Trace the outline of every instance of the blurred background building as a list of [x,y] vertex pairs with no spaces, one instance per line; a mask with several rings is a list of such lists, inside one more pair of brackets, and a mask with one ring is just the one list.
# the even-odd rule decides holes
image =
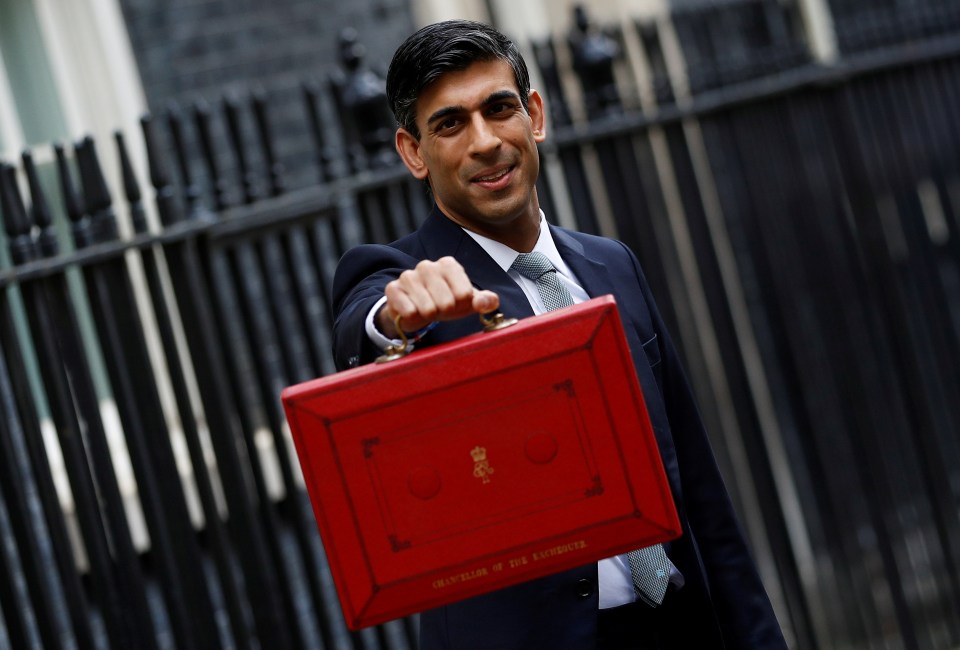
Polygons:
[[237,647],[416,648],[415,617],[351,634],[344,627],[278,399],[282,387],[331,372],[329,279],[343,249],[364,241],[388,241],[416,227],[429,201],[395,158],[381,80],[393,49],[419,25],[455,16],[490,22],[517,40],[546,99],[551,128],[542,153],[541,200],[550,220],[621,239],[636,250],[683,355],[720,461],[784,629],[795,648],[960,648],[960,33],[960,5],[949,0],[524,0],[270,0],[0,0],[0,502],[0,647]]

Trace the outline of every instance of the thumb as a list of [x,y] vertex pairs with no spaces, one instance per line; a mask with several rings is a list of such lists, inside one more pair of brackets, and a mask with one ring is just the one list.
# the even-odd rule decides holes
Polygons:
[[496,310],[499,306],[499,296],[494,292],[487,290],[474,291],[472,305],[474,311],[478,313],[487,313]]

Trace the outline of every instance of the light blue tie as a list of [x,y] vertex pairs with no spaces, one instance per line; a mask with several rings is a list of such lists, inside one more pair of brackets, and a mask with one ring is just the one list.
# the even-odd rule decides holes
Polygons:
[[670,580],[671,564],[661,543],[656,545],[630,551],[627,556],[631,571],[633,583],[639,598],[652,607],[656,607],[662,603]]
[[558,279],[556,269],[544,254],[537,252],[531,253],[521,253],[512,264],[512,268],[522,275],[534,281],[541,296],[546,310],[550,311],[574,304],[569,290]]
[[[630,551],[627,556],[630,567],[633,584],[639,598],[652,607],[662,604],[670,580],[671,566],[662,543],[652,546]],[[555,267],[544,254],[537,252],[526,254],[521,252],[510,267],[535,282],[547,312],[571,305],[574,301],[569,291],[559,279]]]

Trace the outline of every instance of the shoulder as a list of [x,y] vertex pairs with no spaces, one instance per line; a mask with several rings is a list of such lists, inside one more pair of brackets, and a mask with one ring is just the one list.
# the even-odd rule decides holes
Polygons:
[[342,281],[365,277],[381,270],[395,268],[405,269],[413,267],[424,255],[418,233],[415,232],[403,238],[389,244],[363,244],[350,248],[341,258],[337,266],[334,285],[338,284],[338,278]]
[[377,244],[362,244],[349,249],[341,258],[336,268],[332,284],[332,296],[334,305],[339,306],[344,299],[366,285],[374,286],[378,292],[391,279],[398,276],[403,271],[414,267],[423,256],[418,252],[415,235],[411,235],[389,245]]
[[637,281],[642,285],[646,285],[646,281],[639,262],[633,251],[621,241],[601,236],[588,234],[556,226],[551,226],[551,232],[555,242],[562,255],[579,255],[595,263],[603,265],[608,271],[616,275],[618,281],[630,278]]
[[551,231],[555,239],[571,241],[582,247],[583,253],[589,257],[597,255],[612,255],[617,259],[629,259],[634,258],[632,251],[621,241],[602,236],[589,234],[557,226],[551,226]]

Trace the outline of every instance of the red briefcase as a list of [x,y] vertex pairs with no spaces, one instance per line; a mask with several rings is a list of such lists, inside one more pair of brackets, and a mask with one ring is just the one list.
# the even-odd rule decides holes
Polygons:
[[282,398],[347,625],[357,629],[587,563],[679,536],[680,526],[613,297],[608,296],[524,320],[508,328],[417,351],[399,360],[356,368],[285,389]]

